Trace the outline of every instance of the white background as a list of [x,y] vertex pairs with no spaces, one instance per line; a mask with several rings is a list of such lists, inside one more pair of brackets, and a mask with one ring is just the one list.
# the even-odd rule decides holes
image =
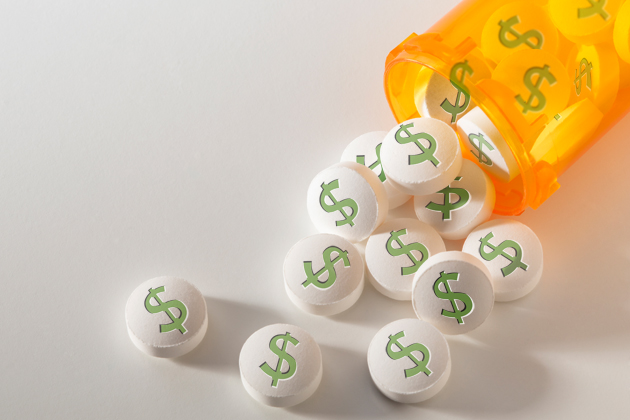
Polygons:
[[[437,397],[420,405],[399,405],[384,398],[371,383],[366,362],[366,349],[374,333],[389,321],[414,316],[410,304],[385,298],[368,285],[356,306],[332,318],[311,316],[293,307],[284,292],[281,269],[285,253],[299,239],[315,232],[307,216],[304,193],[316,172],[338,161],[346,144],[363,132],[389,129],[395,124],[382,90],[385,55],[411,32],[423,32],[458,2],[454,0],[362,1],[17,1],[0,3],[0,417],[4,419],[133,419],[376,418],[453,419],[625,418],[630,408],[630,235],[628,169],[630,117],[624,119],[560,179],[563,187],[536,211],[529,210],[518,219],[538,233],[545,249],[545,271],[540,285],[528,296],[512,303],[497,304],[486,324],[467,336],[449,338],[453,363],[451,380]],[[324,381],[311,399],[288,410],[266,408],[250,398],[241,385],[237,362],[241,345],[254,330],[275,322],[290,322],[307,329],[321,345],[324,362]],[[177,360],[156,360],[136,350],[127,335],[124,319],[125,300],[140,282],[158,275],[178,275],[195,283],[207,298],[210,323],[207,336],[198,348]]]

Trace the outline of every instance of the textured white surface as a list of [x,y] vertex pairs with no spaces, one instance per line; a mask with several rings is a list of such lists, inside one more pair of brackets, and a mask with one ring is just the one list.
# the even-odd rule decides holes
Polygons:
[[[519,219],[537,233],[545,250],[545,269],[540,283],[528,296],[510,303],[497,303],[484,325],[466,336],[447,337],[453,360],[450,380],[439,395],[419,405],[399,405],[382,396],[370,379],[365,355],[374,333],[391,321],[415,316],[409,302],[392,301],[367,285],[356,306],[332,318],[323,318],[304,313],[288,301],[282,280],[282,260],[294,242],[316,232],[306,212],[305,191],[315,173],[336,162],[349,141],[366,131],[387,130],[395,124],[383,93],[383,65],[388,52],[411,33],[425,31],[458,1],[233,1],[229,2],[115,1],[25,1],[0,3],[0,116],[0,259],[1,290],[0,417],[10,419],[268,418],[367,419],[578,419],[621,418],[630,410],[630,280],[626,269],[630,261],[630,192],[627,188],[630,117],[625,118],[559,180],[563,187],[536,211],[528,210]],[[257,329],[281,321],[305,328],[320,344],[324,365],[322,384],[309,400],[288,410],[268,408],[248,397],[239,377],[238,356],[244,341]],[[206,296],[210,322],[205,340],[189,354],[174,360],[154,359],[136,350],[127,335],[123,311],[129,294],[145,279],[166,274],[187,278]],[[414,217],[410,201],[394,212],[396,217]]]

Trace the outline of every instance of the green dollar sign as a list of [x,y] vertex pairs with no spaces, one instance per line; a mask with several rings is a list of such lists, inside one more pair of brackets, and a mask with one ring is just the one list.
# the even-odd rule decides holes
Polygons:
[[[265,362],[260,366],[264,373],[272,378],[271,386],[276,388],[279,380],[285,380],[290,378],[295,374],[297,365],[295,359],[285,351],[289,342],[295,346],[299,344],[298,340],[291,336],[289,332],[285,334],[280,334],[273,337],[270,342],[269,347],[272,352],[278,356],[278,361],[275,369],[272,369],[270,365]],[[288,366],[287,370],[283,372],[282,367],[285,360]],[[279,340],[283,340],[282,347],[279,347],[277,343]]]
[[[330,213],[339,210],[344,218],[343,220],[336,221],[336,226],[341,226],[348,223],[350,226],[354,226],[353,221],[358,212],[358,207],[357,202],[349,198],[338,202],[332,193],[332,190],[339,188],[339,180],[334,180],[327,184],[325,182],[321,184],[322,191],[320,195],[320,205],[326,212]],[[325,202],[326,197],[329,197],[333,204],[331,205]],[[352,213],[349,214],[343,209],[347,207],[351,209]]]
[[574,82],[576,87],[576,93],[578,96],[581,94],[582,82],[582,77],[586,75],[586,85],[589,90],[593,89],[592,88],[591,81],[591,72],[593,68],[592,63],[588,62],[587,58],[583,58],[580,63],[579,76],[577,68],[575,72],[576,74],[576,78]]
[[[501,28],[499,32],[499,40],[501,44],[508,48],[515,48],[523,44],[528,46],[533,49],[541,49],[544,41],[543,34],[539,31],[533,29],[521,34],[512,27],[520,22],[520,18],[516,15],[505,21],[501,20],[499,24]],[[508,39],[508,34],[515,38],[513,39]],[[532,38],[537,42],[535,43],[529,40]]]
[[[408,159],[408,164],[413,165],[421,163],[425,161],[430,161],[437,168],[440,164],[439,160],[433,155],[437,150],[437,143],[434,137],[427,133],[412,134],[407,130],[415,125],[411,123],[408,124],[402,124],[395,135],[395,140],[400,144],[415,143],[422,152],[421,154],[415,155],[410,155]],[[429,146],[425,147],[422,143],[419,142],[419,139],[423,139],[429,141]],[[402,133],[406,133],[406,137],[402,137]]]
[[[501,269],[504,278],[514,272],[517,268],[521,268],[522,270],[527,271],[528,265],[522,262],[523,251],[521,245],[515,241],[509,240],[503,241],[500,245],[496,247],[488,241],[494,237],[493,232],[489,232],[485,237],[480,239],[480,246],[479,251],[482,258],[487,261],[493,260],[500,255],[511,261],[509,265]],[[513,248],[515,255],[513,256],[504,251],[508,248]],[[492,251],[490,252],[485,252],[484,247],[489,247]]]
[[[450,83],[458,90],[454,105],[450,103],[446,97],[441,104],[441,108],[447,113],[451,114],[451,123],[455,123],[458,115],[466,111],[470,102],[470,95],[464,85],[464,80],[468,72],[472,76],[474,73],[472,68],[468,64],[468,60],[455,64],[452,68],[450,74]],[[463,93],[464,97],[464,102],[460,106],[460,98]],[[461,70],[461,77],[457,75],[458,70]]]
[[606,4],[607,0],[588,0],[591,6],[584,8],[578,8],[578,19],[582,19],[597,15],[601,16],[606,22],[611,16],[603,9]]
[[[159,298],[158,293],[162,293],[165,289],[163,285],[154,289],[153,288],[149,289],[149,293],[145,299],[145,307],[149,313],[156,314],[154,313],[165,312],[170,318],[173,323],[167,324],[160,324],[160,332],[163,333],[169,332],[177,329],[183,334],[187,332],[186,328],[183,325],[187,318],[187,308],[185,304],[178,300],[172,300],[164,302]],[[177,308],[180,312],[179,317],[176,317],[170,308]],[[159,305],[152,305],[150,301],[152,297]]]
[[[350,262],[347,255],[349,253],[335,246],[330,246],[323,251],[324,267],[316,273],[313,272],[312,265],[312,261],[304,261],[304,268],[307,278],[302,284],[305,288],[311,284],[316,287],[322,289],[326,289],[332,286],[336,280],[337,276],[334,266],[338,261],[342,260],[345,267],[350,267]],[[328,272],[328,276],[325,282],[320,282],[319,278],[324,272]],[[331,258],[333,252],[337,253],[336,259],[331,260]]]
[[[404,370],[405,378],[413,377],[421,372],[428,376],[432,375],[432,372],[427,366],[430,360],[430,352],[428,348],[422,344],[418,343],[415,343],[405,347],[398,340],[405,336],[404,330],[394,335],[389,335],[389,341],[386,346],[387,355],[393,360],[397,360],[408,356],[415,365],[415,367]],[[418,358],[411,353],[415,351],[421,353],[423,357],[422,360],[418,360]],[[394,345],[399,348],[395,351],[393,348]]]
[[[407,235],[407,229],[402,229],[398,231],[392,231],[390,237],[387,242],[386,247],[389,254],[394,257],[402,255],[406,255],[411,261],[413,265],[408,267],[402,267],[401,272],[402,276],[414,274],[429,257],[429,253],[426,247],[420,243],[413,243],[405,245],[400,238],[401,235]],[[421,257],[419,260],[410,252],[415,250],[421,253]],[[394,241],[398,244],[398,248],[392,247]]]
[[[439,277],[434,284],[433,289],[435,294],[438,298],[451,301],[450,302],[454,311],[450,311],[443,309],[441,313],[443,316],[455,318],[459,324],[464,324],[463,318],[471,313],[474,307],[473,301],[468,294],[452,292],[448,283],[449,280],[458,281],[459,273],[449,273],[441,272]],[[459,300],[465,306],[460,310],[455,300]],[[444,292],[439,289],[440,284],[444,285]]]
[[[380,165],[381,169],[380,173],[378,176],[382,183],[386,181],[386,176],[383,170],[381,162],[380,153],[382,143],[379,143],[375,149],[377,160],[368,167],[374,171],[375,168]],[[357,155],[356,158],[357,163],[366,166],[365,159],[365,155]]]
[[[552,86],[556,83],[556,79],[549,71],[549,65],[545,65],[544,67],[533,67],[528,70],[524,77],[524,83],[531,93],[530,98],[526,101],[522,98],[520,94],[516,96],[516,100],[523,108],[523,115],[530,111],[538,112],[543,110],[546,104],[546,99],[540,90],[540,87],[546,78],[550,86]],[[535,75],[539,76],[535,84],[533,84],[532,80]],[[537,106],[533,106],[534,97],[538,100]]]
[[[470,201],[470,193],[466,190],[462,188],[452,188],[449,184],[449,186],[437,192],[444,195],[444,204],[438,204],[434,202],[427,204],[426,208],[430,210],[442,212],[442,220],[451,220],[451,212],[462,208]],[[450,194],[454,194],[458,195],[458,200],[452,204],[450,201]],[[455,178],[455,181],[459,181],[463,178],[460,176]]]
[[[469,134],[469,141],[474,148],[478,151],[477,155],[471,148],[471,152],[479,161],[479,163],[482,163],[488,166],[492,166],[493,163],[489,156],[482,151],[484,144],[488,149],[490,151],[494,150],[494,148],[485,138],[482,133],[477,134]],[[477,140],[478,144],[475,144],[474,140]]]

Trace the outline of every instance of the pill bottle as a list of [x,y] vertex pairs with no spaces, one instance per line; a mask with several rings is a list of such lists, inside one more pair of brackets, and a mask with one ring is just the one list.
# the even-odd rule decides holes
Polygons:
[[[528,207],[535,209],[559,188],[558,177],[564,172],[627,113],[630,107],[630,1],[618,0],[464,0],[423,34],[411,34],[390,52],[386,59],[384,85],[390,108],[398,122],[421,116],[414,100],[419,71],[427,68],[454,82],[451,72],[458,63],[483,63],[487,70],[477,72],[477,77],[465,77],[459,80],[461,87],[498,129],[518,165],[518,174],[508,181],[492,176],[497,194],[494,212],[501,215],[519,215]],[[521,76],[511,65],[526,69]]]

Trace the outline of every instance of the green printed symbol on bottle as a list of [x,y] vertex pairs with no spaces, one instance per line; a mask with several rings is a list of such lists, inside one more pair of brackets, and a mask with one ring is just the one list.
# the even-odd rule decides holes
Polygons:
[[[174,330],[178,330],[183,334],[187,332],[187,330],[183,325],[187,318],[187,308],[185,304],[178,300],[171,300],[164,303],[157,294],[165,291],[164,285],[159,287],[149,289],[149,293],[145,299],[144,305],[149,313],[154,314],[161,312],[164,312],[168,315],[172,322],[169,324],[160,324],[160,333],[166,333]],[[175,308],[179,310],[179,315],[177,318],[170,308]],[[151,301],[152,297],[159,305],[152,305]]]
[[578,19],[584,19],[592,16],[599,15],[605,22],[610,18],[610,14],[603,9],[606,4],[608,0],[587,0],[591,6],[584,8],[578,8]]
[[[416,366],[404,370],[405,378],[410,378],[422,372],[427,376],[431,376],[432,372],[427,366],[430,360],[430,352],[428,348],[422,344],[416,343],[406,346],[402,345],[399,341],[405,335],[404,331],[400,331],[399,333],[389,336],[389,341],[386,346],[387,355],[393,360],[397,360],[407,356]],[[411,352],[417,352],[422,354],[422,360],[420,360]],[[394,350],[393,345],[398,346],[398,350]]]
[[[382,143],[380,143],[376,146],[375,151],[377,159],[375,162],[368,166],[368,168],[374,171],[376,167],[380,166],[381,168],[380,173],[378,177],[382,183],[386,181],[386,176],[382,167],[380,153]],[[365,155],[356,155],[356,162],[362,165],[367,166],[365,162]]]
[[[541,49],[544,41],[544,36],[540,31],[533,29],[521,34],[512,27],[520,23],[520,19],[517,15],[510,18],[506,21],[501,20],[499,23],[500,28],[499,35],[499,40],[501,44],[508,48],[516,48],[522,44],[526,45],[533,49]],[[511,39],[508,38],[508,33],[513,38]]]
[[[350,266],[350,262],[348,258],[348,253],[335,246],[330,246],[323,251],[324,267],[320,269],[317,273],[313,273],[312,262],[310,261],[304,261],[304,268],[307,278],[302,284],[304,288],[305,288],[312,284],[314,286],[320,289],[326,289],[330,287],[335,283],[337,276],[334,265],[341,260],[346,268]],[[328,274],[326,281],[322,282],[319,281],[319,277],[323,275],[326,271]],[[338,255],[333,259],[331,259],[332,253],[336,253]]]
[[[288,331],[286,334],[280,334],[273,337],[270,342],[269,349],[278,356],[278,360],[275,370],[266,362],[259,366],[263,372],[272,378],[271,386],[276,388],[279,380],[285,380],[290,378],[295,374],[297,366],[295,359],[286,351],[289,343],[293,344],[293,346],[297,346],[299,342],[296,338],[292,337]],[[287,368],[284,372],[282,369],[285,360],[287,364]],[[278,347],[278,341],[283,340],[282,346]]]
[[[550,66],[546,65],[543,67],[531,67],[526,73],[524,77],[524,83],[530,92],[530,96],[526,102],[520,94],[516,96],[516,100],[523,108],[522,114],[526,114],[531,111],[536,112],[542,111],[546,105],[546,98],[540,90],[542,84],[546,79],[551,87],[558,81],[549,70]],[[534,83],[532,78],[538,76],[537,81]],[[534,100],[538,103],[534,107]]]
[[[458,90],[454,105],[450,103],[446,97],[441,104],[441,108],[447,113],[451,114],[451,124],[455,123],[458,115],[466,111],[470,102],[470,95],[465,87],[464,82],[467,73],[472,76],[475,73],[468,63],[468,59],[463,62],[457,63],[452,67],[450,74],[450,83]],[[464,102],[460,104],[461,95],[464,95]],[[461,71],[460,76],[456,75],[460,69]]]
[[[352,199],[348,198],[338,202],[332,193],[333,190],[339,188],[339,181],[338,179],[326,184],[325,182],[321,184],[322,191],[320,195],[320,205],[328,214],[339,210],[344,219],[336,221],[336,226],[341,226],[347,224],[354,226],[354,219],[358,213],[358,204]],[[333,204],[329,204],[325,201],[327,196]],[[350,208],[351,213],[346,212],[344,208]]]
[[576,93],[578,96],[581,94],[582,86],[582,79],[586,74],[586,85],[589,90],[592,90],[592,85],[591,72],[593,68],[592,63],[588,62],[587,58],[582,58],[580,64],[579,73],[577,68],[575,72],[576,76],[574,83],[576,88]]
[[[510,240],[506,240],[496,247],[489,242],[494,236],[492,232],[489,232],[485,237],[480,239],[480,246],[479,251],[482,258],[487,261],[494,260],[497,256],[502,256],[510,261],[509,265],[501,269],[504,278],[514,272],[517,268],[521,268],[522,270],[527,271],[528,265],[522,262],[523,252],[522,247],[516,241]],[[511,255],[505,251],[510,248],[514,251],[514,255]],[[485,252],[484,247],[490,248],[491,252]]]
[[[445,188],[437,192],[444,195],[444,204],[440,204],[433,202],[431,202],[425,207],[430,210],[437,211],[442,213],[442,220],[451,220],[451,212],[463,208],[470,200],[470,194],[466,189],[460,188],[454,188],[449,185]],[[455,194],[458,196],[458,200],[451,204],[450,197],[451,194]],[[459,181],[463,178],[459,176],[453,181]]]
[[[414,143],[422,152],[421,154],[413,155],[409,155],[408,160],[408,164],[411,165],[419,164],[426,161],[431,162],[436,167],[440,166],[440,162],[434,155],[437,150],[437,142],[434,137],[427,133],[422,132],[417,134],[412,134],[409,132],[409,128],[414,126],[414,123],[409,123],[407,124],[402,124],[395,134],[395,140],[400,144]],[[425,147],[418,139],[423,139],[429,142],[429,146]],[[405,136],[401,135],[405,132]]]
[[[471,313],[474,307],[473,301],[468,294],[452,292],[448,282],[450,280],[455,281],[459,281],[459,273],[449,273],[441,272],[439,277],[434,284],[433,289],[435,294],[438,298],[450,301],[453,311],[442,309],[441,315],[448,317],[455,318],[459,324],[463,324],[464,322],[463,318]],[[463,308],[459,308],[457,301],[462,302]],[[440,290],[441,283],[444,287],[444,291]]]
[[[486,146],[489,152],[495,150],[493,146],[487,141],[482,133],[477,134],[470,134],[468,138],[471,145],[478,151],[477,155],[471,148],[471,153],[477,158],[479,162],[488,166],[492,166],[493,163],[490,157],[483,152],[483,147]],[[476,139],[477,143],[474,143]]]
[[[392,231],[386,245],[387,252],[393,257],[405,255],[410,259],[413,265],[408,267],[401,267],[401,274],[404,276],[414,274],[429,257],[429,253],[427,249],[423,244],[415,242],[405,245],[400,236],[408,234],[406,229],[402,229],[397,231]],[[419,259],[410,252],[415,250],[421,253],[421,258]],[[394,242],[398,243],[398,248],[393,247]]]

